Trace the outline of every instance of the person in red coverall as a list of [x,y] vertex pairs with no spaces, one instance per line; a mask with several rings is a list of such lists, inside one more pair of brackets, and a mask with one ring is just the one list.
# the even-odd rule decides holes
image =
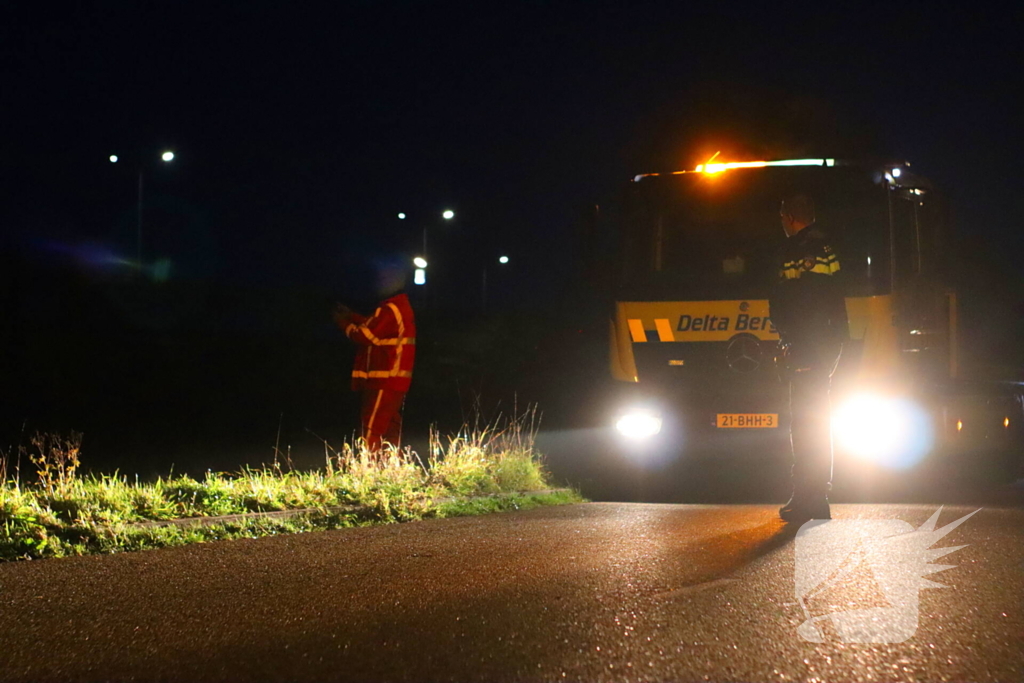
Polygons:
[[347,337],[357,345],[357,353],[352,372],[352,390],[362,392],[361,422],[363,438],[370,452],[378,452],[383,442],[399,447],[401,441],[402,409],[411,381],[415,358],[416,329],[414,315],[408,296],[404,293],[405,273],[400,267],[383,267],[378,274],[378,295],[385,297],[371,316],[365,317],[339,303],[335,309],[334,320]]

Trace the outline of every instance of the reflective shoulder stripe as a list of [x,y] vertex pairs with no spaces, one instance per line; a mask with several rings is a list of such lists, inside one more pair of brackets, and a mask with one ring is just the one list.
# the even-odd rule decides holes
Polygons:
[[405,344],[405,327],[403,317],[399,308],[393,302],[388,302],[388,305],[391,309],[396,319],[398,330],[397,332],[398,336],[393,343],[396,347],[396,353],[393,365],[390,372],[390,376],[403,376],[400,371],[403,352],[403,348]]
[[383,378],[396,377],[411,378],[413,373],[410,371],[401,371],[394,372],[385,370],[375,371],[367,371],[353,370],[352,377],[357,378]]
[[404,321],[401,313],[399,308],[392,302],[388,302],[387,305],[392,311],[396,319],[398,328],[398,337],[403,337],[405,329],[404,325]]
[[828,256],[830,257],[824,258],[820,257],[816,259],[816,263],[810,272],[831,275],[840,270],[840,265],[838,259],[833,255]]
[[840,270],[840,264],[835,254],[831,253],[826,257],[819,257],[816,259],[818,264],[826,266],[828,270],[828,274],[832,274]]

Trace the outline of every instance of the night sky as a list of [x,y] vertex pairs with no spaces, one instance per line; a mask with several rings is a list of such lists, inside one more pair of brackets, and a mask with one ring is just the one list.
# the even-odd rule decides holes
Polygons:
[[[0,211],[6,246],[24,251],[32,264],[91,263],[99,270],[134,256],[138,167],[145,173],[145,254],[172,259],[171,279],[259,288],[316,287],[338,298],[359,297],[370,259],[404,256],[426,222],[442,268],[474,270],[500,253],[509,253],[521,277],[520,302],[549,301],[564,288],[574,267],[573,229],[588,206],[603,202],[636,173],[690,168],[720,149],[724,158],[823,156],[908,160],[952,199],[962,284],[980,304],[964,316],[977,337],[1016,363],[1024,308],[1019,264],[1024,260],[1024,193],[1020,189],[1021,15],[906,3],[862,4],[843,12],[824,2],[788,13],[775,4],[654,2],[508,3],[388,2],[285,3],[250,0],[243,2],[4,3],[0,9],[1,120]],[[172,164],[161,164],[157,155],[166,148],[178,155]],[[444,226],[437,216],[448,207],[458,219]]]
[[[487,234],[542,273],[552,267],[551,248],[566,248],[568,228],[580,211],[638,172],[689,167],[721,148],[724,156],[873,153],[910,161],[954,196],[960,232],[1000,242],[1001,264],[1012,264],[1024,251],[1017,218],[1024,207],[1018,190],[1021,49],[1015,16],[895,5],[859,6],[848,14],[826,7],[790,13],[713,3],[476,3],[408,2],[252,3],[6,3],[1,14],[4,222],[16,229],[113,241],[112,226],[136,199],[130,159],[145,156],[153,194],[175,194],[203,216],[219,257],[205,274],[284,281],[335,269],[352,250],[395,228],[396,212],[433,216],[447,206],[459,211],[459,230]],[[155,154],[166,147],[177,151],[174,167],[160,168]],[[116,170],[105,161],[112,152],[127,160]]]

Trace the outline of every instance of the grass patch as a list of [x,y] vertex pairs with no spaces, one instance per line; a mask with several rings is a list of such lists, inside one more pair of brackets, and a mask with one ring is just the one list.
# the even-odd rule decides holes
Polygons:
[[[121,474],[80,476],[79,472],[82,435],[34,435],[30,448],[20,448],[18,462],[27,461],[35,465],[35,480],[23,482],[20,472],[9,478],[7,454],[0,454],[0,561],[129,551],[209,541],[342,528],[358,525],[486,513],[581,501],[577,493],[523,494],[550,489],[548,476],[532,444],[535,431],[530,412],[523,418],[443,439],[433,432],[426,461],[408,449],[385,448],[381,453],[369,453],[361,443],[334,449],[325,443],[325,467],[311,471],[295,471],[274,465],[228,473],[209,472],[201,479],[180,475],[149,482],[131,481]],[[254,517],[214,524],[138,527],[136,523],[285,510],[308,510],[312,512],[286,518]],[[343,506],[358,506],[358,512],[341,514],[328,509]]]
[[457,499],[439,502],[433,512],[436,517],[449,517],[477,515],[516,510],[527,510],[543,506],[573,504],[585,501],[576,491],[568,490],[561,490],[546,494],[527,494],[519,493],[505,494],[486,497]]

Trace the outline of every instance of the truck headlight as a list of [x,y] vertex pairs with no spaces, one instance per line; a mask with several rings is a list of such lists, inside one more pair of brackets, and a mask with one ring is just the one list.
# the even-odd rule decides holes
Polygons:
[[616,429],[624,436],[633,440],[643,440],[656,435],[662,430],[662,418],[657,412],[647,409],[632,409],[619,417],[616,423]]
[[913,465],[920,461],[933,445],[934,437],[931,421],[926,411],[910,400],[874,394],[858,394],[841,404],[833,413],[832,422],[833,434],[837,445],[857,457],[880,465],[902,469]]

